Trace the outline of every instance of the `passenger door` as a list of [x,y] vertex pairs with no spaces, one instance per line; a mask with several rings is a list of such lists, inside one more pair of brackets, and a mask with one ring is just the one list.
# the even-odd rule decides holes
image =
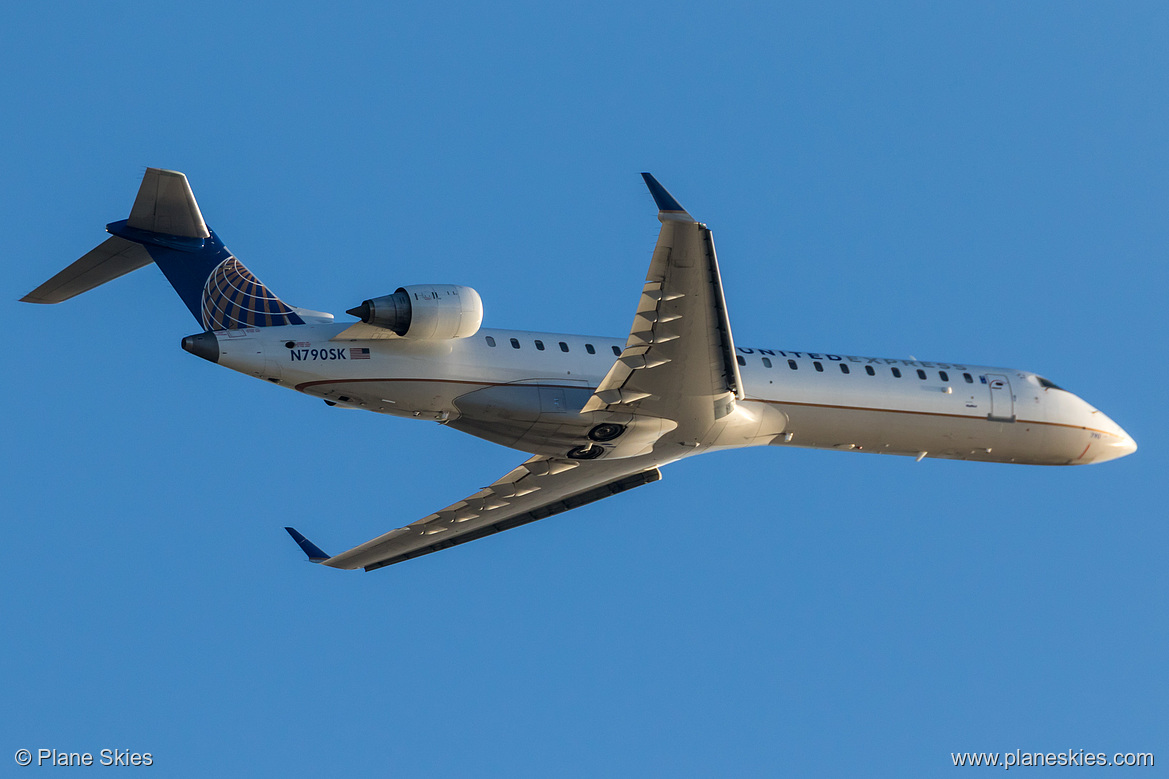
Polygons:
[[987,419],[1003,422],[1014,422],[1016,418],[1014,411],[1014,400],[1013,391],[1008,377],[1000,374],[989,374],[985,377],[987,381],[990,393],[991,409]]

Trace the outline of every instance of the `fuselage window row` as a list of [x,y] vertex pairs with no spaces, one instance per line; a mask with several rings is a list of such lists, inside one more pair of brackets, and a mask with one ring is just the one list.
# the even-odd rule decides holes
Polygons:
[[[545,351],[546,347],[544,341],[535,338],[533,342],[537,351]],[[497,346],[496,340],[493,336],[488,335],[484,338],[488,346],[493,348]],[[595,345],[586,342],[585,347],[586,352],[593,355],[597,354]],[[562,341],[557,343],[561,351],[567,353],[571,351],[568,343]],[[517,338],[509,338],[511,346],[515,349],[520,349],[521,345]],[[621,347],[614,345],[611,348],[614,356],[620,357],[622,353]],[[742,357],[739,357],[740,365],[746,365]],[[770,367],[769,360],[767,365]]]
[[[943,370],[938,370],[938,377],[942,382],[949,383],[950,379],[948,372]],[[851,375],[851,367],[842,361],[839,365],[841,373],[845,375]],[[771,358],[763,356],[761,360],[763,366],[769,369],[774,367]],[[876,369],[871,365],[864,365],[865,371],[868,376],[876,376]],[[787,359],[789,370],[798,370],[799,364],[793,359]],[[916,373],[920,380],[928,380],[927,372],[917,368]],[[970,373],[962,373],[965,383],[974,384],[974,379]],[[902,373],[899,368],[893,367],[890,371],[895,378],[902,378]],[[818,372],[824,372],[823,362],[813,361],[813,365]],[[747,362],[743,356],[736,354],[736,360],[740,366],[746,366]],[[620,356],[619,347],[613,347],[614,354]]]
[[[950,379],[948,372],[939,370],[937,375],[942,382],[949,383]],[[488,346],[493,348],[497,346],[496,339],[488,334],[484,339]],[[846,363],[840,362],[839,366],[842,374],[851,375],[851,369]],[[533,342],[537,351],[545,351],[546,347],[542,340],[536,339]],[[788,359],[787,363],[790,370],[798,370],[799,364],[795,359]],[[763,366],[769,369],[774,367],[771,359],[767,357],[761,357]],[[975,383],[972,375],[965,371],[962,375],[965,383],[971,384]],[[902,371],[896,367],[891,367],[891,374],[896,378],[902,378]],[[510,338],[509,341],[513,349],[520,349],[521,345],[517,338]],[[813,361],[813,366],[817,372],[824,372],[822,361]],[[622,353],[620,346],[612,345],[611,349],[615,357],[620,357]],[[877,375],[872,365],[865,365],[866,375],[873,376]],[[919,379],[927,380],[927,373],[923,370],[917,368],[916,372]],[[558,343],[561,351],[566,353],[570,351],[569,345],[562,341]],[[745,367],[747,363],[744,357],[736,354],[736,359],[739,365]],[[586,344],[585,349],[590,354],[596,354],[596,350],[593,344]]]

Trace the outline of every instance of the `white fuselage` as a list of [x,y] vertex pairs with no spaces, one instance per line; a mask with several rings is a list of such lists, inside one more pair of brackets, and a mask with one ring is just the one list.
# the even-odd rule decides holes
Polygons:
[[[767,444],[985,461],[1056,465],[1102,462],[1133,452],[1136,444],[1116,423],[1081,399],[1025,371],[974,365],[749,348],[737,349],[745,394],[732,418],[677,457],[708,450]],[[435,420],[477,436],[528,452],[561,454],[591,423],[578,412],[626,344],[623,339],[488,329],[467,338],[427,342],[402,338],[331,341],[346,325],[320,324],[216,332],[220,365],[344,406],[406,417]]]

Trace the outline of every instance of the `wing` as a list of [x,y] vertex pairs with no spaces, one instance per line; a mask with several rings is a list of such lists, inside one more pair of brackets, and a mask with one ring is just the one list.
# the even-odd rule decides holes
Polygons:
[[579,461],[535,456],[492,484],[467,498],[413,523],[385,534],[337,555],[330,557],[292,528],[286,528],[312,561],[336,568],[373,570],[471,541],[560,513],[660,479],[661,475],[656,466],[665,462],[661,457],[638,457],[604,461]]
[[742,399],[742,388],[711,231],[695,221],[649,173],[642,174],[657,204],[662,225],[626,347],[582,411],[608,410],[671,419],[678,423],[678,435],[698,440],[714,423],[734,410],[736,400]]
[[[696,222],[650,174],[643,176],[657,204],[662,227],[625,349],[584,407],[583,412],[603,410],[645,418],[647,422],[670,420],[673,424],[647,425],[675,446],[655,446],[649,453],[628,457],[581,460],[535,456],[494,483],[467,498],[407,526],[394,530],[338,555],[329,556],[293,529],[287,529],[311,560],[336,568],[373,570],[532,522],[661,479],[658,467],[688,454],[718,420],[732,412],[743,394],[712,237],[707,227]],[[352,327],[341,336],[355,337]]]

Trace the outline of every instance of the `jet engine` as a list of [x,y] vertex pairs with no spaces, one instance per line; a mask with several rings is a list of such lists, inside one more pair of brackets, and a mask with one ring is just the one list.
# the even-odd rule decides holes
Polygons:
[[433,284],[400,287],[393,294],[367,300],[346,312],[361,319],[364,323],[389,330],[401,337],[422,340],[464,338],[474,335],[480,328],[483,316],[482,299],[473,288],[458,285]]

